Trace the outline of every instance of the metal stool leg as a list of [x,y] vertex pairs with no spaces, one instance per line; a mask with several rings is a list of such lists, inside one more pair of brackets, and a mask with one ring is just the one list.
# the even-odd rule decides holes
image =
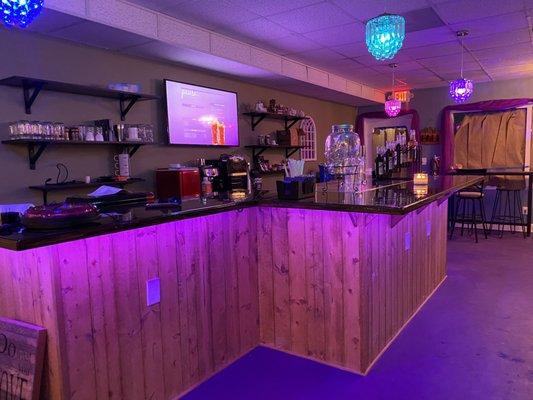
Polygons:
[[456,196],[453,206],[452,211],[452,216],[450,232],[449,239],[450,240],[452,239],[454,232],[457,219],[458,209],[459,204],[459,200]]
[[518,211],[520,221],[523,235],[524,239],[528,238],[527,237],[527,231],[524,220],[522,212],[522,208],[521,191],[517,190],[516,192],[515,190],[515,196],[516,204]]
[[496,190],[496,194],[492,210],[491,219],[490,223],[489,232],[492,233],[493,225],[495,221],[497,213],[496,215],[496,213],[498,208],[500,197],[501,192],[498,190]]
[[486,226],[486,220],[484,206],[483,198],[480,198],[478,199],[479,203],[481,218],[483,229],[484,235],[486,240],[488,238],[488,234]]
[[472,228],[474,232],[475,242],[478,243],[477,225],[476,208],[475,203],[476,203],[474,199],[471,199],[471,212],[472,212],[471,216],[472,224]]
[[463,236],[464,232],[464,227],[466,211],[466,200],[461,198],[459,199],[463,206],[463,210],[461,216],[461,236]]

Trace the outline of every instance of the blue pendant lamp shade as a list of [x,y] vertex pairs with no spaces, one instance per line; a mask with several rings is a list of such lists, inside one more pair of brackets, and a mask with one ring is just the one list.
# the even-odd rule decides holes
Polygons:
[[30,24],[42,11],[44,0],[0,0],[0,10],[4,23],[9,26],[16,26],[24,28]]
[[370,20],[366,24],[366,44],[369,52],[378,60],[392,59],[401,48],[405,37],[405,20],[403,16],[384,13]]

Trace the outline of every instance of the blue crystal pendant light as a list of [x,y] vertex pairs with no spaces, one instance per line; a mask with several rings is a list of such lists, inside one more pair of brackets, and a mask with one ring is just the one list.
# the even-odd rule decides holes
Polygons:
[[44,0],[0,0],[0,11],[4,24],[8,26],[17,26],[23,28],[27,27],[42,11]]
[[464,79],[463,74],[464,55],[463,38],[468,35],[469,32],[465,30],[457,32],[457,36],[461,38],[461,77],[451,82],[449,91],[450,95],[455,102],[456,103],[463,103],[467,101],[473,93],[474,87],[473,81],[468,79]]
[[369,52],[378,60],[392,59],[403,45],[405,34],[405,18],[399,15],[385,13],[369,20],[366,24],[366,44]]

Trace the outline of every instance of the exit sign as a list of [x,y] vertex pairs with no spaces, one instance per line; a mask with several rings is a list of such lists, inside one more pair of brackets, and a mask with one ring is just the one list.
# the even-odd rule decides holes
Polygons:
[[404,90],[406,91],[395,91],[394,94],[394,99],[402,102],[405,103],[409,102],[414,96],[413,93],[408,90]]

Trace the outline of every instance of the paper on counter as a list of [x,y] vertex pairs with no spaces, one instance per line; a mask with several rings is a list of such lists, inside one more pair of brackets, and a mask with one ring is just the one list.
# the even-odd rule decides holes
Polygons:
[[91,193],[88,194],[88,196],[93,197],[99,197],[108,195],[112,195],[121,192],[123,189],[116,187],[109,186],[105,185],[101,186]]
[[34,206],[34,204],[28,203],[23,203],[19,204],[8,204],[0,205],[0,212],[4,213],[5,212],[17,212],[22,214],[28,209]]

